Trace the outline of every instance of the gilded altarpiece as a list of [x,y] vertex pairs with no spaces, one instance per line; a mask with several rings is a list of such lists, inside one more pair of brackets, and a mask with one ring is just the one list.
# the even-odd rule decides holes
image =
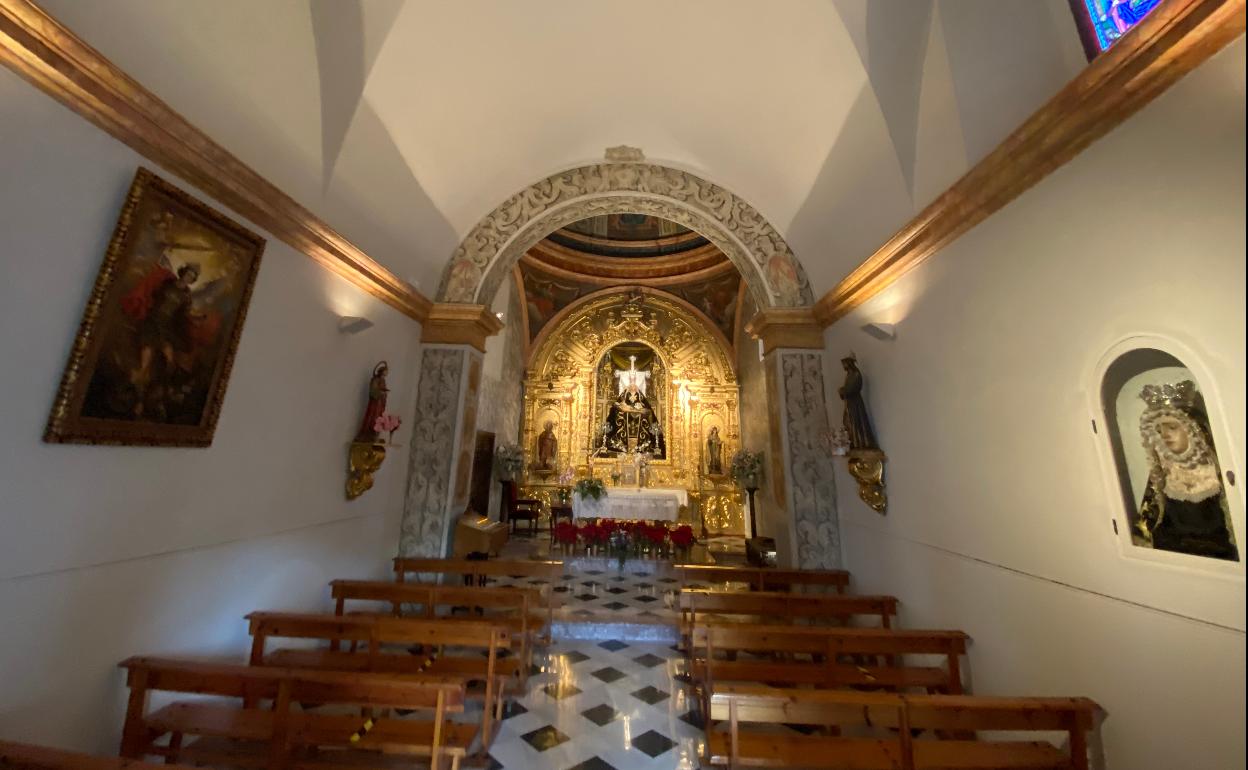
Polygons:
[[[524,495],[550,502],[558,496],[559,478],[570,467],[576,479],[592,475],[613,486],[612,474],[630,462],[628,455],[606,446],[639,446],[636,430],[608,442],[604,429],[619,412],[618,405],[629,381],[641,381],[645,409],[640,446],[652,448],[641,482],[644,487],[687,489],[691,508],[683,518],[712,534],[745,534],[741,494],[725,474],[730,458],[740,445],[739,392],[730,347],[713,325],[678,299],[656,292],[636,290],[593,298],[576,307],[538,339],[530,359],[526,381],[522,442],[526,455]],[[538,469],[538,439],[549,423],[558,439],[557,469]]]

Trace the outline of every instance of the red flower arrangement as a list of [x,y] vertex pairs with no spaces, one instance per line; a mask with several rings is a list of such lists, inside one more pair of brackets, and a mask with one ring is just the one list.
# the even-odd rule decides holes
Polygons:
[[672,544],[678,548],[687,549],[691,547],[694,541],[693,531],[691,525],[680,525],[670,532],[670,537]]
[[566,522],[560,522],[556,525],[555,536],[556,541],[562,545],[573,545],[577,542],[578,532],[576,527],[573,523]]

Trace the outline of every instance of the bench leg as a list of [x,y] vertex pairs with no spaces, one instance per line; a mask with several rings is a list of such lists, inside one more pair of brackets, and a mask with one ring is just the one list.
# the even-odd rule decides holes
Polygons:
[[165,757],[165,764],[176,764],[181,747],[183,738],[182,732],[175,732],[171,734],[169,742],[169,752]]

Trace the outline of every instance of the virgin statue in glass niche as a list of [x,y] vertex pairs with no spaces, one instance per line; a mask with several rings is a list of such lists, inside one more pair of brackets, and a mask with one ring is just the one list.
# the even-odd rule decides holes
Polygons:
[[1147,405],[1140,419],[1140,431],[1149,463],[1149,473],[1136,524],[1140,534],[1157,549],[1236,561],[1239,557],[1229,522],[1229,513],[1220,469],[1200,396],[1193,381],[1187,380],[1176,384],[1144,385],[1140,397]]
[[602,446],[609,451],[620,453],[646,453],[656,459],[665,459],[666,445],[659,417],[647,395],[647,387],[651,372],[636,370],[636,356],[629,355],[629,370],[618,370],[613,373],[617,381],[617,397],[608,410],[607,418],[602,430]]

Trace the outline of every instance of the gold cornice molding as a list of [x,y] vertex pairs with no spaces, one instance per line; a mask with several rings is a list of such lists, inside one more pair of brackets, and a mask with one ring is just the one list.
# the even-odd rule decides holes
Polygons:
[[822,324],[817,320],[813,306],[794,308],[766,308],[759,310],[756,314],[745,326],[745,331],[754,338],[762,340],[764,353],[768,353],[777,348],[823,349],[825,345]]
[[431,304],[429,300],[214,141],[31,1],[27,0],[0,0],[0,60],[16,73],[131,148],[344,279],[414,319],[423,320]]
[[1170,0],[1161,4],[1108,51],[1097,58],[990,153],[816,303],[816,317],[826,327],[848,314],[1080,153],[1245,31],[1245,0]]
[[498,333],[503,327],[503,322],[499,320],[487,306],[471,304],[447,303],[436,303],[430,307],[422,324],[421,343],[452,344],[469,345],[484,353],[486,339]]

